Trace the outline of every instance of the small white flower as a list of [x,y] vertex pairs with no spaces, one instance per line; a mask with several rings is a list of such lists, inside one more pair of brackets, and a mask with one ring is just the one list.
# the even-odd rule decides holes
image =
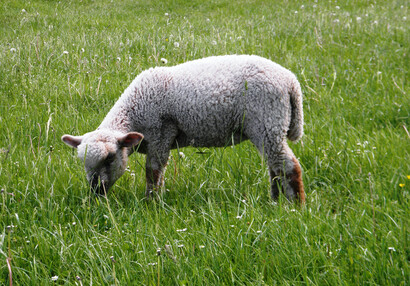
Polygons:
[[360,17],[356,17],[357,22],[358,21],[361,21],[362,18]]
[[211,45],[217,45],[217,43],[214,39],[211,43],[213,44]]
[[153,263],[148,263],[148,266],[154,266],[158,264],[155,262],[151,262]]
[[183,152],[179,152],[179,157],[183,159],[185,158],[185,154]]
[[262,230],[258,230],[257,232],[258,234],[262,233]]
[[404,15],[403,20],[407,20],[407,17],[405,16]]
[[206,22],[210,22],[210,19],[208,18],[207,17]]
[[57,281],[58,280],[58,276],[54,276],[52,277],[51,278],[52,281]]
[[22,13],[26,13],[26,10],[24,9],[21,10]]
[[169,13],[166,13],[163,15],[168,16],[169,16]]
[[179,248],[183,248],[184,246],[185,245],[181,244],[177,246]]
[[302,4],[300,8],[303,9],[306,7],[303,5]]
[[376,20],[372,23],[376,25],[378,24],[378,21]]
[[72,225],[75,226],[76,224],[76,222],[73,222]]
[[396,251],[394,247],[388,247],[388,250],[395,252]]
[[85,49],[83,48],[81,48],[81,52],[85,52]]
[[63,51],[64,52],[62,53],[66,55],[70,53],[67,51]]
[[187,228],[183,228],[185,229],[178,229],[175,231],[180,232],[186,232],[187,230]]
[[235,217],[238,219],[242,219],[242,216],[239,215]]
[[340,6],[336,6],[336,9],[339,10],[340,8]]
[[337,23],[341,22],[340,21],[339,19],[336,19],[332,22]]
[[296,14],[298,14],[298,11],[293,12]]
[[132,58],[130,55],[128,58],[131,62]]
[[16,52],[16,49],[15,48],[11,48],[10,51],[11,52]]
[[230,225],[232,229],[233,227],[234,229],[235,225]]
[[199,245],[200,250],[201,249],[205,248],[205,246],[203,245]]
[[378,70],[377,75],[381,75],[382,73],[383,72],[379,71]]
[[167,64],[168,60],[167,62],[167,59],[163,58],[162,57],[160,61],[164,64]]
[[121,58],[119,57],[116,58],[118,59],[116,60],[121,61]]
[[174,46],[175,48],[179,48],[179,42],[174,42]]

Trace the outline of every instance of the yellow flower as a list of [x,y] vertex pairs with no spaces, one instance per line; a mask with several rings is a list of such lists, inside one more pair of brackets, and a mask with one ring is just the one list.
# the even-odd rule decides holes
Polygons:
[[410,181],[410,175],[407,175],[407,179],[409,179]]
[[404,183],[400,183],[399,185],[402,189],[405,185]]

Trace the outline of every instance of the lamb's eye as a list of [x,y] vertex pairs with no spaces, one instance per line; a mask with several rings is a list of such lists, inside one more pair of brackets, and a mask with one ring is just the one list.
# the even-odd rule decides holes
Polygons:
[[115,154],[114,153],[110,153],[107,157],[105,161],[109,163],[113,162],[115,158]]

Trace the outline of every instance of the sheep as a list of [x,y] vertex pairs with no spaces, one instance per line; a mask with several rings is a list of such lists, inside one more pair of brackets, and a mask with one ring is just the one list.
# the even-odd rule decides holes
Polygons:
[[95,192],[105,195],[107,191],[125,172],[128,158],[135,151],[146,154],[146,196],[150,197],[163,186],[164,173],[171,149],[189,146],[200,147],[221,147],[239,143],[245,140],[250,140],[264,157],[269,168],[272,198],[277,200],[281,190],[289,201],[306,202],[300,164],[287,143],[287,138],[295,142],[303,136],[303,112],[301,87],[295,75],[283,67],[267,59],[253,55],[224,55],[204,58],[169,67],[157,67],[148,69],[137,76],[115,104],[97,129],[82,136],[63,135],[62,141],[78,150],[78,157],[84,161],[87,179]]

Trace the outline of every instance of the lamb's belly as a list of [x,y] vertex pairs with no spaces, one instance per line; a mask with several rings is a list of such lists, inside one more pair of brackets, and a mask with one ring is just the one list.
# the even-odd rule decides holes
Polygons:
[[240,128],[233,125],[228,126],[226,125],[212,125],[208,123],[204,126],[195,126],[198,128],[181,128],[176,139],[176,144],[180,147],[192,146],[195,147],[221,147],[239,143],[240,142],[247,139]]

